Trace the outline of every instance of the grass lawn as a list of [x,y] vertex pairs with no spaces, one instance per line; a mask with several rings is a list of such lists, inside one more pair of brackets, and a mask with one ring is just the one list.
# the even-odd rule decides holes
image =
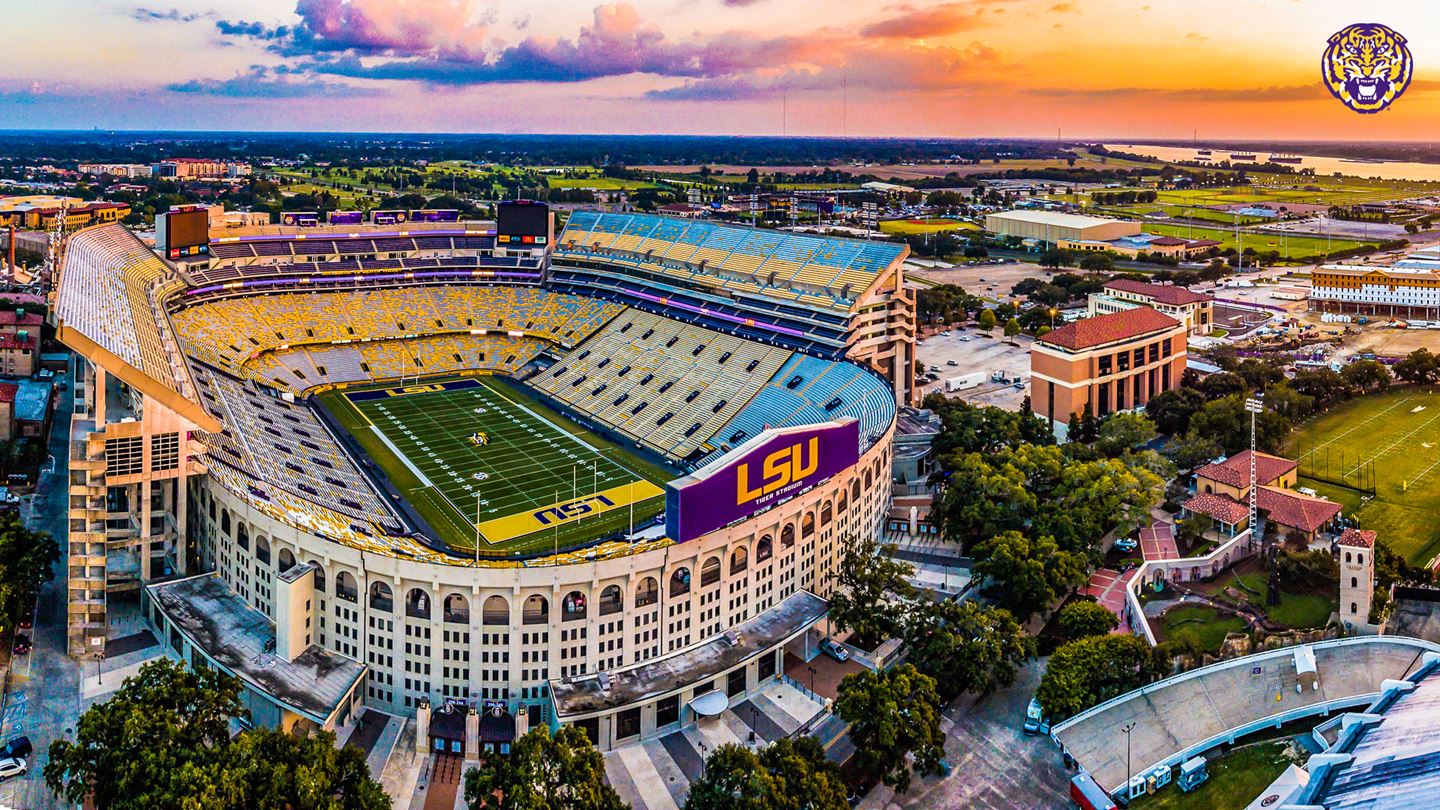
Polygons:
[[[1413,564],[1426,565],[1440,550],[1440,511],[1433,507],[1440,498],[1440,398],[1433,390],[1406,387],[1353,400],[1298,425],[1287,444],[1284,455],[1300,462],[1301,477],[1323,494],[1338,498],[1360,521],[1362,528],[1373,530]],[[1340,487],[1325,487],[1315,484],[1317,478],[1360,486],[1363,479],[1372,479],[1377,495],[1362,507],[1359,496]]]
[[958,230],[980,230],[980,226],[969,222],[945,218],[936,218],[924,220],[886,220],[879,223],[879,229],[885,233],[895,235],[911,235],[929,233],[937,233]]
[[1245,631],[1248,625],[1242,618],[1205,606],[1196,605],[1175,607],[1166,611],[1163,617],[1161,627],[1163,637],[1169,639],[1178,631],[1187,630],[1195,634],[1202,648],[1210,652],[1218,652],[1221,644],[1228,633]]
[[1280,604],[1272,607],[1265,604],[1267,588],[1267,574],[1263,571],[1251,571],[1218,581],[1212,593],[1219,594],[1228,586],[1245,593],[1250,604],[1265,611],[1271,620],[1295,629],[1309,629],[1324,626],[1336,607],[1336,601],[1328,592],[1314,593],[1282,589]]
[[1226,756],[1211,761],[1209,768],[1210,779],[1189,794],[1182,791],[1173,783],[1152,796],[1136,799],[1131,806],[1137,810],[1210,810],[1214,808],[1243,808],[1253,801],[1293,762],[1288,753],[1288,745],[1284,740],[1250,745],[1234,749]]
[[586,189],[623,191],[659,188],[657,184],[646,181],[641,181],[604,177],[587,177],[583,178],[548,178],[547,183],[551,188],[560,189]]
[[[1242,230],[1240,235],[1242,248],[1251,248],[1260,252],[1275,250],[1286,256],[1301,257],[1369,245],[1373,246],[1379,243],[1337,238],[1327,239],[1319,237],[1248,232]],[[1230,228],[1216,228],[1147,222],[1144,228],[1147,232],[1184,238],[1220,240],[1222,249],[1235,247],[1235,231]]]
[[[528,553],[576,546],[628,526],[631,501],[637,526],[663,510],[663,485],[673,474],[595,436],[535,402],[527,400],[500,378],[478,377],[414,387],[422,390],[381,388],[329,392],[320,396],[327,406],[446,544],[458,550],[473,550],[478,522],[485,552]],[[585,510],[554,511],[559,505],[584,502]]]

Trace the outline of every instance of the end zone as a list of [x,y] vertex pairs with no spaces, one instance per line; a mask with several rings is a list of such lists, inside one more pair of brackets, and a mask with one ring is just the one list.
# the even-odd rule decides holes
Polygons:
[[547,529],[579,521],[584,518],[636,504],[665,494],[660,488],[646,480],[639,480],[575,499],[556,502],[540,508],[482,522],[477,527],[485,540],[492,544],[502,543]]

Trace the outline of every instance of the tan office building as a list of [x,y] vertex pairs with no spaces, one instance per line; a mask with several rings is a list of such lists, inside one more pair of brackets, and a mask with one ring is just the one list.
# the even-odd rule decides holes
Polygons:
[[1097,417],[1114,412],[1141,408],[1156,394],[1179,387],[1186,362],[1186,327],[1181,321],[1145,306],[1082,319],[1050,332],[1035,343],[1031,356],[1033,410],[1059,428],[1067,425],[1072,413],[1083,413],[1087,402]]

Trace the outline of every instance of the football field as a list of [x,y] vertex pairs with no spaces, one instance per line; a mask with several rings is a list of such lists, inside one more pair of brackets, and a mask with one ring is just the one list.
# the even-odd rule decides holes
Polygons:
[[1323,495],[1343,505],[1346,516],[1358,516],[1362,528],[1377,531],[1382,539],[1413,564],[1428,564],[1440,551],[1440,511],[1434,507],[1440,500],[1440,395],[1428,388],[1405,388],[1353,399],[1297,426],[1284,455],[1299,462],[1300,486],[1311,486]]
[[529,554],[570,547],[650,519],[664,509],[663,485],[676,475],[597,436],[519,393],[497,377],[480,377],[411,386],[322,393],[323,402],[447,545],[458,551],[474,551],[478,529],[482,553]]

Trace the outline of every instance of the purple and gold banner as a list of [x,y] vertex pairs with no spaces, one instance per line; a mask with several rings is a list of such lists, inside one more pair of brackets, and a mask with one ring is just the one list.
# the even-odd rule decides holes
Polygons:
[[695,474],[667,484],[666,534],[677,542],[685,542],[748,517],[800,493],[854,465],[858,461],[859,429],[857,420],[849,419],[840,422],[770,431],[735,450]]

